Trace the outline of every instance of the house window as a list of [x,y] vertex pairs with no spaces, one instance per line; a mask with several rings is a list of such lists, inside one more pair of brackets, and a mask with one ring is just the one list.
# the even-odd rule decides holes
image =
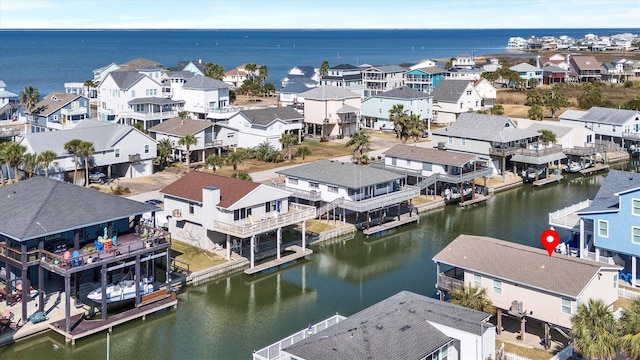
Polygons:
[[292,185],[297,185],[298,183],[298,179],[296,178],[289,178],[289,183]]
[[476,287],[481,287],[482,281],[482,276],[479,274],[473,274],[473,286]]
[[338,191],[338,187],[336,186],[328,185],[328,191],[333,193],[337,193]]
[[406,161],[406,165],[411,165],[411,160],[407,159]]
[[604,220],[598,220],[598,235],[599,237],[608,238],[608,221]]
[[632,199],[632,214],[636,216],[640,216],[640,199]]
[[131,90],[131,97],[134,98],[135,98],[135,90]]
[[384,183],[379,183],[381,184],[376,184],[376,189],[381,190],[379,189],[384,189],[388,187],[388,184]]
[[561,310],[563,314],[571,315],[572,311],[571,310],[571,300],[563,297],[562,299],[561,297]]
[[391,159],[391,164],[394,166],[398,165],[397,164],[397,158],[393,157]]
[[432,164],[430,163],[422,163],[422,169],[426,171],[432,171]]
[[194,214],[194,206],[193,204],[189,204],[189,214]]
[[120,149],[114,149],[115,158],[120,158]]
[[493,279],[493,293],[497,295],[502,295],[502,281]]
[[453,139],[452,137],[448,137],[448,144],[451,145],[453,144]]
[[473,93],[472,92],[471,90],[467,90],[466,93],[467,96],[469,96]]
[[614,289],[618,288],[618,274],[614,274],[613,277],[613,281]]
[[236,221],[247,218],[250,214],[251,216],[251,208],[244,208],[240,209],[234,210],[234,221]]
[[632,226],[632,242],[635,244],[640,244],[640,227]]
[[467,144],[467,139],[465,138],[461,138],[461,146],[466,146]]
[[319,188],[319,184],[317,182],[309,181],[309,187],[314,189],[318,189]]
[[144,104],[136,104],[135,107],[135,111],[138,112],[144,112]]
[[463,104],[461,101],[460,105],[460,109],[463,109]]
[[231,132],[232,133],[228,133],[227,136],[229,138],[233,138],[235,133]]
[[147,144],[145,145],[144,146],[144,153],[147,154],[149,153],[149,145]]

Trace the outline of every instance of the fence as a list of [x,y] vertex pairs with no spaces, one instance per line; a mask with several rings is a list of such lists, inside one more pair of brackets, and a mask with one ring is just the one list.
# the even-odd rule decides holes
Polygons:
[[640,298],[640,292],[638,292],[626,289],[627,288],[619,288],[618,291],[619,297],[621,297],[629,299],[633,299]]
[[565,360],[569,358],[574,355],[574,351],[573,347],[570,343],[569,345],[555,355],[551,358],[548,360]]

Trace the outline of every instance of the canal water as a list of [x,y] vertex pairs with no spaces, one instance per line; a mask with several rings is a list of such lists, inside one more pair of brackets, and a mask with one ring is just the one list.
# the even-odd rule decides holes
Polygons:
[[[587,177],[574,177],[557,184],[535,189],[528,185],[496,194],[488,199],[487,203],[464,209],[454,205],[425,214],[419,222],[388,233],[384,236],[367,238],[359,234],[353,239],[315,248],[310,260],[302,260],[279,271],[252,277],[241,274],[219,281],[183,289],[179,295],[178,308],[151,315],[144,321],[140,320],[114,328],[109,340],[111,359],[249,359],[254,351],[337,313],[348,316],[402,290],[407,290],[428,296],[436,297],[435,287],[436,269],[431,257],[461,233],[490,236],[540,248],[539,234],[548,227],[548,213],[588,198],[593,198],[604,179],[604,173]],[[0,349],[0,359],[92,359],[105,357],[107,345],[105,333],[79,340],[75,346],[67,346],[61,336],[50,332]]]

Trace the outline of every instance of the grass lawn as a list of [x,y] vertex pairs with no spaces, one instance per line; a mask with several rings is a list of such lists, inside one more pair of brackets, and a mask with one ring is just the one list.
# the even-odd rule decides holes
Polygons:
[[198,271],[227,262],[224,258],[219,257],[207,251],[190,245],[184,242],[172,239],[172,257],[178,260],[189,264],[190,271]]
[[[548,360],[552,355],[551,353],[543,350],[523,347],[508,343],[504,343],[504,347],[505,351],[511,353],[519,355],[534,360]],[[502,344],[502,341],[496,340],[496,349],[500,348]]]

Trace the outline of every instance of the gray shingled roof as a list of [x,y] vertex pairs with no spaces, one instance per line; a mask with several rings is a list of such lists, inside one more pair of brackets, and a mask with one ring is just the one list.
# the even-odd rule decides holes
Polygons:
[[297,79],[296,80],[290,81],[282,88],[280,90],[281,93],[290,93],[297,94],[305,92],[309,90],[310,89],[307,85],[306,86],[304,81],[301,81]]
[[511,70],[519,72],[529,72],[542,71],[542,69],[527,63],[520,63],[508,68]]
[[350,64],[340,64],[330,68],[330,69],[341,70],[354,70],[359,69],[359,68]]
[[599,107],[591,107],[584,115],[580,121],[613,125],[623,125],[630,120],[640,118],[640,112],[633,110],[616,109]]
[[339,100],[349,98],[360,98],[360,95],[354,92],[345,89],[340,87],[332,86],[320,86],[300,94],[300,96],[306,99],[321,100],[333,100],[337,99]]
[[81,97],[81,95],[68,93],[58,92],[52,92],[44,97],[41,101],[36,104],[32,113],[33,114],[41,116],[48,116],[62,108],[72,102]]
[[462,167],[464,165],[474,160],[477,156],[465,153],[443,150],[398,144],[384,152],[385,156],[431,163],[432,164],[439,164]]
[[445,264],[509,282],[516,283],[520,286],[533,288],[577,299],[583,290],[602,268],[619,269],[619,267],[568,256],[549,256],[546,250],[531,247],[489,237],[461,234],[432,258],[435,262]]
[[611,169],[593,200],[592,204],[588,207],[578,212],[578,214],[586,214],[599,212],[614,211],[619,210],[619,196],[614,195],[623,191],[638,188],[640,188],[640,173],[635,173],[624,171]]
[[346,360],[375,359],[421,359],[454,339],[437,329],[430,323],[435,323],[480,336],[483,328],[482,321],[488,320],[489,314],[427,297],[406,291],[402,291],[349,317],[334,325],[284,349],[287,353],[306,359],[341,359]]
[[206,90],[216,90],[220,89],[229,88],[229,85],[219,80],[200,75],[195,75],[192,77],[187,79],[184,85],[183,84],[183,89]]
[[332,160],[320,160],[314,162],[282,170],[275,171],[278,174],[301,179],[306,179],[323,183],[335,185],[351,189],[358,189],[362,187],[385,183],[405,177],[388,171]]
[[568,70],[566,70],[557,66],[553,65],[544,66],[542,70],[545,72],[558,73],[568,73]]
[[549,130],[553,132],[557,137],[564,137],[575,128],[571,126],[565,126],[549,124],[548,122],[529,122],[528,125],[530,126],[521,126],[522,129],[528,129],[533,130],[537,132],[540,130]]
[[365,71],[374,70],[374,69],[379,71],[380,72],[389,74],[390,73],[401,73],[407,71],[407,69],[402,67],[398,65],[382,65],[380,66],[373,66],[365,70]]
[[446,70],[442,68],[436,67],[426,67],[422,68],[414,69],[425,73],[432,74],[437,74],[446,72]]
[[373,97],[382,98],[405,99],[423,99],[431,97],[424,92],[411,88],[405,85],[394,89],[390,90],[378,95],[374,95]]
[[453,103],[457,103],[457,102],[463,94],[467,87],[471,83],[467,80],[442,80],[437,84],[432,93],[434,100],[438,102]]
[[7,211],[4,216],[0,217],[0,234],[21,241],[58,233],[86,226],[98,224],[141,214],[159,209],[155,206],[108,194],[68,183],[37,176],[6,186],[0,187],[0,198],[4,207]]
[[294,120],[298,120],[302,123],[304,116],[294,109],[290,107],[275,107],[273,108],[269,108],[250,110],[244,110],[239,113],[247,119],[250,123],[264,126],[268,125],[277,120],[280,120],[284,122],[290,122]]
[[108,76],[112,77],[118,87],[121,89],[127,90],[137,83],[146,76],[136,71],[111,71]]
[[502,143],[535,137],[541,135],[534,130],[517,128],[508,117],[471,113],[462,113],[454,123],[450,126],[433,131],[435,135],[456,137],[498,142]]
[[209,121],[188,119],[183,119],[179,117],[174,117],[152,127],[148,129],[149,132],[160,133],[178,136],[181,137],[188,134],[194,135],[202,131],[207,128],[214,126],[214,123]]

